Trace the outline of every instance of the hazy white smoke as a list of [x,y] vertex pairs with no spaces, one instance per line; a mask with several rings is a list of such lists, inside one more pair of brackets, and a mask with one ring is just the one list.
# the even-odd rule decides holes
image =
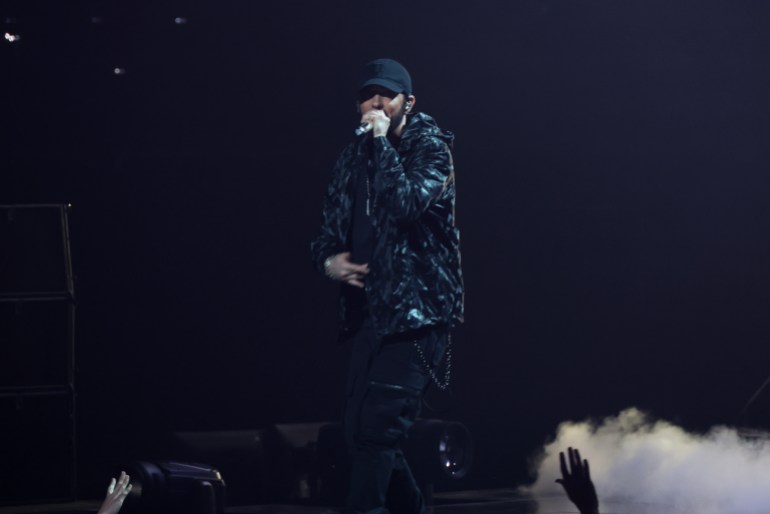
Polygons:
[[560,475],[558,453],[570,446],[579,449],[583,458],[589,459],[591,474],[600,499],[600,512],[602,500],[622,500],[666,505],[687,512],[702,514],[770,514],[770,445],[762,441],[740,439],[735,430],[725,427],[716,427],[704,435],[691,434],[665,421],[650,422],[643,413],[633,407],[598,424],[590,422],[564,422],[558,428],[556,440],[546,446],[537,471],[537,480],[529,490],[534,494],[564,493],[560,485],[553,482]]

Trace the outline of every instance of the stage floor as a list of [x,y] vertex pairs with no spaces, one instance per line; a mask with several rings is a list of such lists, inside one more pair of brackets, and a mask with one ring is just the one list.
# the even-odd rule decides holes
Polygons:
[[[543,497],[536,498],[519,494],[513,489],[497,489],[492,490],[468,491],[436,494],[436,504],[432,509],[433,514],[575,514],[577,510],[565,496]],[[97,512],[100,501],[82,501],[64,504],[30,505],[0,507],[0,514],[93,514]],[[671,506],[649,503],[633,503],[610,500],[601,501],[600,510],[601,514],[686,514],[686,510],[678,510]],[[328,513],[330,509],[323,507],[295,505],[256,505],[231,507],[226,509],[226,514],[317,514]]]

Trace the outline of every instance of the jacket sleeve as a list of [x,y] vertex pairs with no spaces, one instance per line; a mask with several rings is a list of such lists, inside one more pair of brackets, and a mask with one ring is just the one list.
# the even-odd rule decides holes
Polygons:
[[345,251],[345,242],[344,237],[345,231],[342,226],[349,209],[349,200],[345,191],[349,172],[346,165],[348,153],[347,149],[337,160],[323,202],[320,231],[318,235],[310,244],[312,263],[317,271],[324,273],[324,261],[329,257]]
[[415,221],[432,205],[440,199],[447,186],[454,178],[452,157],[448,145],[437,137],[429,136],[415,142],[416,148],[407,168],[404,164],[397,151],[385,137],[374,138],[374,156],[377,172],[374,181],[374,188],[377,204],[387,209],[390,216],[397,221]]

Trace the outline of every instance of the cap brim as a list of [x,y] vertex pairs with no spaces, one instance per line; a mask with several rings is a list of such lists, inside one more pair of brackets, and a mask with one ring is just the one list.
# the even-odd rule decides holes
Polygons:
[[397,94],[405,92],[400,84],[394,81],[388,79],[380,78],[374,78],[366,81],[361,84],[359,90],[361,90],[368,86],[373,85],[377,85],[382,86]]

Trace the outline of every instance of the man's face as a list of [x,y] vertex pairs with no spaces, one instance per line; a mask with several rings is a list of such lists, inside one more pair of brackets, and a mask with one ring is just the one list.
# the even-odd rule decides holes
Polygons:
[[405,107],[406,99],[404,93],[396,93],[382,86],[376,85],[371,85],[362,89],[359,93],[359,110],[362,115],[374,109],[383,111],[390,120],[389,133],[396,131],[402,124],[405,112]]

